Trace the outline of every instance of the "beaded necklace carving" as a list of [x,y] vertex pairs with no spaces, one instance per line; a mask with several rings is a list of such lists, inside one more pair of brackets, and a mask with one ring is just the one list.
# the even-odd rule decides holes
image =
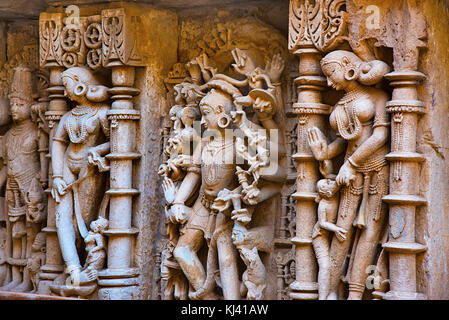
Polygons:
[[[356,113],[355,105],[353,102],[361,97],[366,94],[366,89],[356,89],[356,90],[349,92],[338,102],[334,112],[335,112],[335,116],[339,133],[343,139],[348,140],[352,140],[356,139],[360,136],[362,125]],[[347,119],[347,124],[344,123],[344,119]]]
[[[88,135],[87,128],[87,122],[91,117],[95,116],[98,110],[97,108],[93,108],[88,106],[78,106],[72,109],[67,119],[66,128],[68,134],[71,142],[75,144],[79,144],[85,142]],[[76,124],[78,124],[78,130],[75,129]],[[80,133],[78,134],[75,132],[77,131]]]

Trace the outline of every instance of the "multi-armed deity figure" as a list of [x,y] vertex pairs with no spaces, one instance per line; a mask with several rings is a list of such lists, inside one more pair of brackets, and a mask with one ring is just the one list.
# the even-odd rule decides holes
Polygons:
[[336,299],[340,280],[346,275],[342,275],[343,264],[353,236],[354,240],[346,278],[349,285],[349,299],[361,299],[364,291],[368,265],[372,265],[386,219],[386,209],[382,202],[382,197],[388,193],[389,169],[385,156],[388,152],[389,120],[385,107],[389,97],[384,91],[372,86],[380,82],[389,69],[387,64],[377,60],[365,62],[352,52],[339,50],[327,54],[321,61],[322,70],[328,81],[328,85],[337,90],[344,90],[346,93],[333,109],[329,119],[331,128],[337,132],[337,139],[328,145],[326,138],[317,127],[310,129],[308,137],[309,144],[316,159],[320,161],[331,160],[345,151],[344,163],[339,170],[335,180],[341,188],[341,193],[336,226],[346,231],[346,239],[342,239],[339,234],[334,234],[329,251],[330,263],[330,283],[328,299]]
[[[265,269],[258,252],[269,251],[270,241],[265,236],[265,227],[252,225],[260,204],[279,193],[286,174],[279,162],[285,156],[282,137],[273,118],[282,102],[276,98],[283,65],[282,59],[277,54],[266,70],[261,68],[250,51],[235,49],[233,53],[236,71],[246,76],[245,80],[237,80],[222,74],[216,74],[216,69],[207,66],[204,55],[196,59],[199,68],[194,69],[192,61],[188,66],[193,80],[180,84],[178,92],[183,93],[189,103],[176,111],[179,120],[186,110],[193,117],[196,113],[185,108],[196,108],[200,110],[205,130],[203,137],[194,147],[190,154],[174,154],[167,162],[178,165],[178,169],[164,172],[165,177],[163,185],[164,193],[169,204],[166,213],[168,220],[179,228],[179,237],[174,243],[173,256],[193,289],[188,296],[192,299],[215,299],[215,282],[219,283],[225,299],[239,299],[243,296],[249,299],[262,299],[266,284]],[[198,252],[205,242],[208,246],[207,271],[203,266]],[[237,261],[239,252],[247,268],[243,276],[241,285]],[[169,181],[171,173],[178,170],[184,173],[175,178],[179,181],[176,185]],[[191,125],[184,122],[186,135],[193,138],[195,134],[189,134]],[[243,95],[240,88],[245,89],[249,86],[249,95]],[[246,114],[254,114],[250,121]],[[246,112],[245,107],[252,111]]]
[[39,180],[41,170],[46,164],[40,162],[38,126],[32,121],[31,115],[33,102],[32,91],[32,76],[30,68],[19,66],[15,70],[9,96],[13,123],[9,130],[3,138],[3,150],[2,155],[4,166],[0,173],[0,186],[6,183],[7,225],[6,260],[9,268],[6,281],[1,290],[24,292],[32,290],[32,281],[27,263],[32,253],[32,245],[46,218],[45,196]]
[[99,199],[102,199],[104,191],[104,175],[100,173],[109,169],[104,158],[109,151],[109,123],[106,114],[110,106],[105,102],[108,98],[107,87],[103,86],[91,71],[83,67],[72,67],[63,72],[62,79],[68,98],[76,103],[76,106],[63,116],[55,132],[52,143],[52,159],[53,181],[52,196],[57,201],[56,214],[56,223],[59,241],[63,257],[73,284],[85,285],[97,280],[96,268],[81,268],[81,260],[78,254],[76,241],[90,237],[86,225],[89,225],[98,218]]

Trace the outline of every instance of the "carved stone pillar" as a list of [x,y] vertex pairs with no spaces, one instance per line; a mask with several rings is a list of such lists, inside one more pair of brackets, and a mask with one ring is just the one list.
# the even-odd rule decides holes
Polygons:
[[298,102],[293,105],[293,112],[298,115],[298,133],[297,152],[293,157],[297,162],[297,192],[291,196],[296,200],[296,236],[290,240],[296,247],[296,280],[290,286],[290,297],[294,299],[309,300],[318,298],[317,273],[317,266],[314,251],[312,245],[312,231],[317,219],[316,215],[317,207],[315,201],[316,195],[316,184],[319,179],[318,165],[313,156],[307,142],[307,130],[311,127],[317,127],[324,132],[326,131],[326,117],[329,113],[330,106],[323,104],[321,95],[326,86],[326,80],[322,74],[320,65],[321,53],[312,46],[304,45],[294,52],[299,58],[299,77],[295,80],[298,86]]
[[424,103],[418,100],[416,85],[421,81],[425,79],[425,75],[415,71],[395,71],[385,76],[394,88],[391,102],[387,102],[387,109],[391,116],[391,153],[386,156],[391,163],[390,176],[390,194],[382,199],[390,205],[389,218],[390,229],[389,234],[389,241],[383,246],[389,253],[390,291],[385,294],[384,299],[426,299],[423,294],[417,293],[416,282],[416,254],[426,250],[426,246],[415,242],[415,223],[416,207],[427,203],[426,199],[418,195],[418,185],[415,178],[419,176],[419,167],[421,162],[425,161],[424,156],[416,152],[416,141],[418,122],[418,117],[426,112]]
[[[103,52],[102,61],[104,66],[112,69],[111,79],[113,86],[109,91],[113,102],[107,116],[110,121],[110,153],[106,157],[110,162],[110,186],[106,194],[110,197],[109,214],[109,228],[103,233],[108,237],[107,268],[99,273],[99,298],[108,300],[115,299],[133,299],[138,283],[139,269],[132,266],[133,245],[138,229],[132,227],[133,196],[138,195],[139,191],[133,188],[133,160],[140,158],[140,154],[135,152],[136,125],[135,121],[140,119],[140,112],[133,108],[132,98],[140,93],[138,89],[134,88],[135,76],[134,62],[141,63],[136,52],[132,52],[136,35],[130,32],[130,28],[138,28],[139,17],[126,15],[125,9],[102,10]],[[121,42],[125,46],[126,50],[121,47]]]
[[[307,132],[310,127],[317,127],[323,132],[327,132],[327,117],[330,111],[330,106],[322,103],[322,92],[327,88],[326,79],[322,73],[320,63],[322,52],[333,50],[340,41],[339,37],[345,32],[345,2],[332,0],[327,2],[319,1],[314,2],[291,0],[289,18],[289,48],[292,53],[299,56],[299,77],[295,80],[298,86],[298,102],[293,105],[293,112],[298,115],[297,152],[293,157],[297,162],[297,192],[291,196],[297,201],[296,214],[296,236],[291,240],[296,248],[296,279],[290,286],[290,297],[294,299],[318,299],[317,264],[312,243],[312,231],[317,219],[316,190],[316,184],[320,177],[318,165],[313,156],[307,141]],[[334,28],[322,29],[329,24],[333,24]]]
[[111,148],[111,153],[106,156],[110,161],[110,189],[105,193],[110,196],[109,229],[104,232],[108,237],[108,250],[107,269],[99,273],[99,285],[103,288],[99,289],[99,299],[130,299],[134,290],[130,286],[137,285],[138,268],[132,268],[133,238],[138,233],[137,229],[132,227],[132,197],[140,193],[132,185],[132,161],[140,157],[140,154],[136,153],[134,148],[135,126],[135,121],[140,119],[140,114],[138,110],[133,109],[132,97],[139,94],[139,89],[133,88],[135,75],[135,67],[123,66],[114,66],[112,70],[112,82],[114,86],[110,91],[113,101],[111,109],[108,113],[108,118],[111,122],[111,134],[110,138]]
[[[49,158],[51,153],[51,142],[58,123],[61,118],[68,110],[67,103],[64,94],[64,88],[62,82],[61,75],[65,68],[61,65],[60,56],[60,48],[59,43],[61,35],[62,23],[62,14],[56,14],[42,13],[40,17],[40,40],[41,46],[40,63],[41,67],[49,69],[49,86],[48,90],[50,102],[45,117],[49,124],[50,129],[49,140]],[[47,224],[43,231],[46,232],[46,263],[41,268],[38,292],[44,294],[50,294],[49,285],[64,271],[64,264],[60,250],[56,227],[55,214],[55,208],[56,204],[50,194],[52,183],[52,177],[51,162],[50,160],[49,177],[49,184],[45,192],[48,198],[47,215]]]

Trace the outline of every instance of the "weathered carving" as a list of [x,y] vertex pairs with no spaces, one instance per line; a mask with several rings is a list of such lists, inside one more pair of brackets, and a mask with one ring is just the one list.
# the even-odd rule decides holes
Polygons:
[[32,291],[32,277],[27,259],[32,257],[31,247],[46,217],[46,206],[42,188],[38,181],[40,174],[41,167],[38,150],[39,146],[38,128],[31,118],[33,99],[31,69],[19,65],[15,70],[9,98],[11,103],[11,112],[13,123],[11,127],[3,138],[3,149],[2,156],[4,163],[0,176],[2,185],[6,184],[7,218],[6,217],[7,231],[6,260],[10,268],[11,276],[1,289],[21,292]]
[[[109,105],[105,103],[109,96],[106,89],[90,70],[82,67],[74,67],[63,72],[62,79],[68,97],[77,104],[72,110],[64,115],[60,121],[53,137],[52,148],[52,157],[53,181],[51,193],[57,203],[56,210],[56,225],[62,254],[73,284],[79,284],[81,289],[78,293],[76,289],[69,288],[70,292],[74,292],[84,296],[87,292],[82,287],[96,279],[96,271],[102,264],[101,259],[96,255],[104,255],[103,251],[94,254],[98,247],[104,246],[101,235],[94,235],[104,230],[105,226],[102,219],[96,220],[98,213],[98,205],[104,191],[102,187],[104,177],[101,173],[109,169],[107,161],[104,157],[109,151],[109,123],[107,117]],[[81,263],[78,255],[75,241],[80,235],[86,244],[86,250],[96,249],[88,255],[85,269],[81,271]],[[54,284],[51,289],[58,292],[64,292],[65,287]],[[89,233],[85,224],[92,226],[93,230]],[[75,216],[75,226],[72,219]],[[96,246],[91,242],[96,241]],[[87,290],[89,294],[93,291]]]
[[[284,62],[280,55],[275,55],[263,70],[260,66],[261,60],[255,51],[235,49],[232,53],[235,61],[234,70],[246,76],[245,80],[239,81],[223,74],[216,73],[211,60],[204,53],[187,64],[191,82],[184,82],[174,87],[176,104],[170,111],[173,129],[165,151],[169,156],[158,172],[165,178],[162,185],[167,205],[165,211],[167,216],[170,241],[160,269],[181,268],[194,290],[188,294],[190,299],[215,298],[214,283],[220,283],[225,299],[263,299],[266,286],[266,269],[259,252],[270,252],[274,229],[263,225],[255,226],[251,223],[260,210],[260,204],[279,193],[281,184],[286,176],[285,168],[279,165],[279,160],[285,156],[282,137],[268,143],[268,137],[278,134],[277,125],[272,118],[282,102],[279,85]],[[204,237],[208,243],[207,274],[203,268],[197,254]],[[204,134],[212,139],[200,138],[199,126],[192,126],[194,120],[198,119],[198,104],[206,130]],[[246,266],[241,285],[236,267],[237,250]],[[261,125],[248,119],[244,107],[252,107]],[[239,136],[227,136],[231,128],[239,129]],[[248,86],[252,90],[245,97],[239,89]],[[176,230],[178,223],[182,226],[179,237]],[[269,164],[276,168],[267,174]],[[178,279],[178,286],[182,285],[182,279]],[[274,145],[277,153],[271,154]],[[184,298],[179,293],[176,298]],[[234,157],[241,158],[237,163]]]
[[321,51],[328,51],[333,49],[343,40],[342,37],[346,30],[346,0],[316,0],[312,1],[292,0],[290,4],[289,35],[289,49],[293,51],[297,49],[300,44],[309,43]]
[[[389,70],[388,66],[380,61],[364,62],[352,52],[344,51],[334,51],[325,56],[321,61],[322,69],[328,80],[329,86],[337,90],[345,90],[346,94],[336,105],[329,118],[331,128],[338,132],[338,138],[329,145],[318,127],[309,129],[308,141],[315,158],[320,161],[329,161],[345,150],[345,161],[335,178],[336,184],[342,187],[336,227],[331,229],[336,232],[332,240],[329,254],[331,258],[330,287],[329,299],[337,299],[337,290],[341,276],[340,272],[350,243],[349,239],[355,226],[356,230],[347,275],[349,286],[349,299],[361,299],[365,288],[365,270],[373,261],[386,218],[386,208],[382,203],[382,197],[388,193],[389,172],[385,156],[388,151],[389,129],[390,124],[385,106],[389,96],[381,90],[367,86],[379,82]],[[320,283],[320,289],[326,285]]]

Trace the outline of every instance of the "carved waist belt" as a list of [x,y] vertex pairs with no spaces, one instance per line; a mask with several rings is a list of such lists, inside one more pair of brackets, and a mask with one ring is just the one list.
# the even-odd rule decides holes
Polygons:
[[367,160],[361,165],[359,167],[355,168],[356,171],[361,173],[378,172],[386,165],[388,164],[387,160],[385,159],[384,155],[381,155],[376,157]]
[[205,194],[203,190],[201,190],[199,196],[201,200],[201,203],[208,209],[210,209],[215,199],[215,197],[212,197]]
[[16,173],[8,171],[8,189],[16,190],[18,189],[26,191],[28,191],[29,185],[30,187],[31,182],[34,177],[38,177],[39,173],[39,168],[36,168],[32,166],[27,168],[26,168],[21,171]]
[[18,207],[8,206],[8,212],[9,220],[12,222],[16,222],[20,217],[25,215],[26,213],[26,206]]

